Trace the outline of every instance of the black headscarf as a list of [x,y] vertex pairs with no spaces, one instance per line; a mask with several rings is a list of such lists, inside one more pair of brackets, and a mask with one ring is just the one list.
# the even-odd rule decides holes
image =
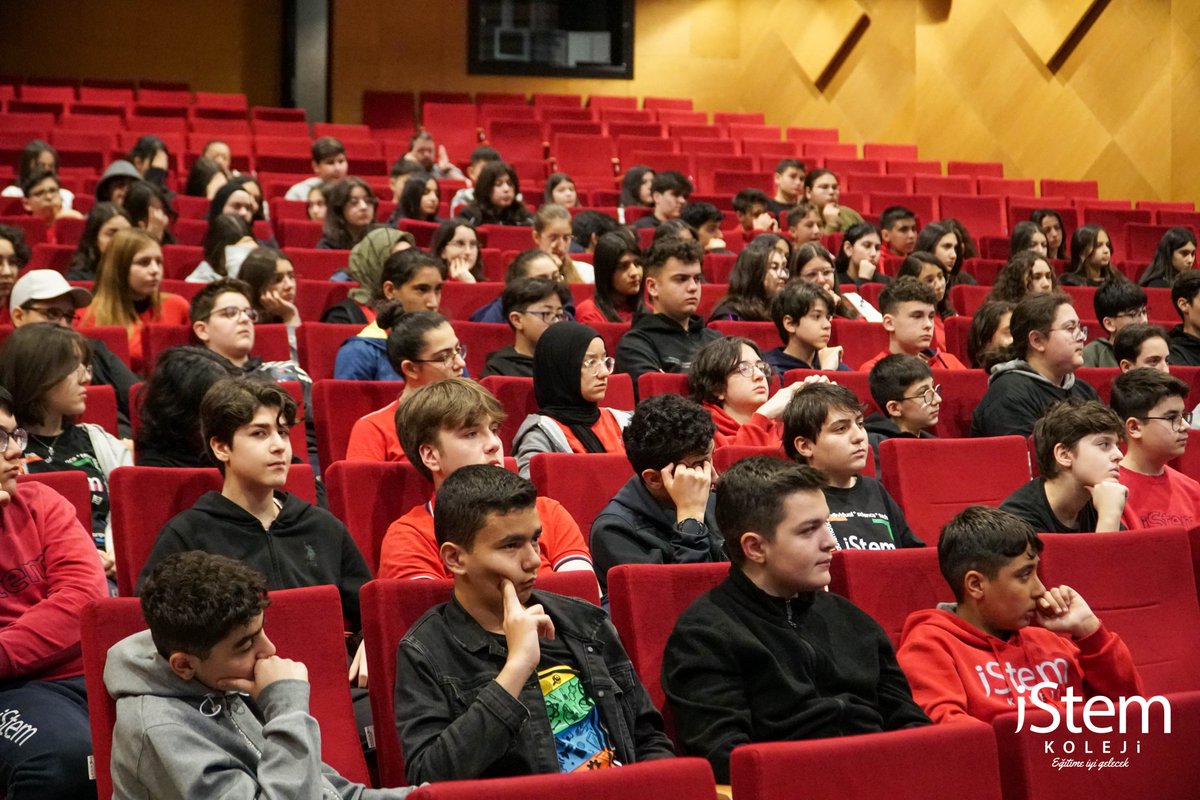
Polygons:
[[567,426],[589,453],[602,453],[607,451],[591,428],[601,416],[597,403],[585,401],[581,394],[581,369],[588,347],[599,335],[593,328],[573,321],[562,321],[549,326],[543,333],[535,347],[533,371],[535,397],[541,414],[550,417]]

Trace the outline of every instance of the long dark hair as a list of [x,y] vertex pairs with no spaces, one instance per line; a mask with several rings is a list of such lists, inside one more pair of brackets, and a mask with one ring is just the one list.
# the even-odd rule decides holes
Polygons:
[[1035,210],[1030,216],[1030,220],[1044,230],[1042,223],[1047,217],[1053,217],[1059,222],[1060,236],[1060,244],[1055,252],[1049,252],[1049,244],[1048,247],[1048,258],[1052,259],[1063,260],[1066,258],[1066,251],[1067,243],[1066,230],[1060,213],[1051,209],[1044,208]]
[[999,349],[991,346],[991,340],[999,328],[1003,316],[1015,309],[1015,304],[1007,301],[987,301],[974,314],[969,332],[967,346],[968,360],[973,367],[980,368],[990,372],[991,367],[1000,362],[997,357]]
[[53,387],[77,369],[80,364],[91,366],[92,352],[83,336],[75,330],[52,323],[37,323],[20,327],[9,335],[0,354],[0,384],[8,388],[13,396],[12,412],[19,425],[39,425],[45,421],[47,410],[47,397]]
[[654,170],[650,167],[645,165],[636,165],[629,168],[622,180],[622,185],[619,203],[622,207],[647,207],[640,198],[640,192],[641,184],[646,173],[654,174]]
[[[810,242],[802,245],[793,251],[789,266],[790,276],[789,281],[798,281],[804,267],[814,260],[818,259],[827,262],[833,270],[836,259],[820,242]],[[839,293],[835,274],[833,289],[833,301],[831,311],[832,315],[848,319],[859,319],[860,315],[855,307]]]
[[760,235],[746,245],[738,255],[729,279],[729,287],[726,297],[721,300],[710,316],[709,321],[733,317],[746,321],[770,321],[770,299],[763,286],[771,254],[775,251],[774,243],[779,237],[771,235]]
[[201,436],[199,410],[205,393],[220,379],[236,375],[238,371],[220,356],[202,347],[181,346],[167,349],[157,361],[155,368],[142,390],[140,406],[141,427],[136,438],[136,449],[157,451],[198,461],[209,451]]
[[[429,181],[437,181],[431,173],[415,173],[408,178],[401,192],[399,204],[403,218],[424,221],[437,221],[437,211],[427,216],[421,212],[420,206]],[[441,196],[439,187],[438,194],[440,203]]]
[[252,306],[259,314],[259,324],[278,323],[283,321],[263,308],[261,297],[276,284],[276,267],[279,260],[289,260],[280,251],[274,248],[260,246],[247,255],[239,270],[238,277],[250,287]]
[[115,217],[123,217],[128,221],[129,217],[122,207],[108,201],[96,203],[88,213],[76,250],[72,256],[68,270],[70,274],[81,276],[81,279],[93,279],[96,275],[102,254],[98,245],[98,236],[101,229],[108,221]]
[[954,234],[956,239],[956,259],[948,274],[948,281],[960,271],[964,260],[964,251],[962,239],[955,228],[943,222],[930,222],[919,232],[917,240],[914,246],[914,252],[919,251],[936,254],[937,245],[943,237],[949,234]]
[[989,300],[1007,301],[1014,304],[1020,302],[1027,294],[1030,273],[1038,261],[1042,261],[1050,268],[1051,290],[1056,291],[1058,287],[1057,278],[1048,259],[1030,250],[1015,253],[998,275],[988,296]]
[[1197,238],[1189,228],[1181,227],[1172,227],[1166,231],[1160,240],[1152,260],[1140,278],[1139,282],[1141,286],[1146,286],[1155,281],[1164,280],[1172,287],[1178,274],[1173,265],[1173,253],[1187,244],[1197,245]]
[[861,239],[871,234],[879,235],[878,229],[872,224],[868,222],[860,222],[852,225],[843,233],[834,265],[835,271],[840,272],[847,272],[850,264],[850,258],[845,249],[847,243],[852,245]]
[[632,234],[626,229],[600,235],[594,251],[594,303],[598,311],[610,322],[623,322],[617,307],[623,308],[633,314],[637,314],[644,308],[643,291],[641,287],[634,296],[617,295],[613,290],[612,281],[620,266],[620,260],[627,254],[631,253],[640,261],[642,255]]
[[323,227],[323,238],[335,248],[349,250],[362,239],[365,234],[377,226],[372,220],[360,231],[354,232],[345,218],[345,208],[349,203],[353,189],[361,188],[366,191],[368,199],[378,199],[368,182],[356,177],[346,177],[334,184],[329,190],[326,198],[327,212]]
[[242,217],[234,214],[223,214],[211,220],[202,243],[205,260],[218,275],[227,275],[225,263],[225,248],[252,234],[251,228]]
[[168,217],[167,227],[164,227],[161,244],[175,244],[175,239],[168,226],[175,221],[177,215],[165,193],[155,185],[145,180],[132,182],[122,203],[126,213],[135,227],[148,224],[152,207],[155,201],[159,203],[162,210]]
[[[486,163],[480,172],[474,191],[474,201],[472,205],[478,213],[479,224],[530,225],[532,221],[532,215],[520,200],[520,191],[519,178],[515,170],[507,163],[500,161]],[[514,193],[514,200],[509,206],[502,208],[495,206],[492,201],[492,194],[496,183],[503,177],[508,177],[512,184]]]
[[[1098,237],[1101,232],[1107,233],[1102,226],[1093,224],[1079,226],[1072,234],[1070,242],[1070,259],[1067,272],[1077,274],[1086,278],[1086,262],[1095,250]],[[1111,235],[1109,239],[1110,263],[1101,269],[1101,280],[1110,280],[1115,276],[1111,260]]]
[[932,253],[915,249],[910,255],[905,258],[897,272],[897,277],[910,276],[919,279],[925,265],[932,265],[941,270],[945,281],[945,286],[943,297],[937,302],[936,309],[937,315],[943,319],[958,315],[952,304],[950,294],[950,277],[947,270],[936,258]]
[[[432,237],[428,253],[445,263],[440,253],[454,238],[459,227],[465,227],[470,229],[478,235],[475,224],[470,220],[459,217],[443,221]],[[483,259],[481,252],[471,270],[472,275],[480,282],[484,279]]]

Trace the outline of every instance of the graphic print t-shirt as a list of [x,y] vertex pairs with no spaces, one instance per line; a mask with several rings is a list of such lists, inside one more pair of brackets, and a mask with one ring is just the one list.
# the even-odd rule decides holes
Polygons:
[[555,743],[561,771],[566,772],[604,768],[615,765],[615,755],[594,700],[587,692],[576,668],[570,663],[571,657],[566,647],[553,640],[541,640],[541,661],[538,671],[538,677]]
[[826,487],[824,492],[830,512],[829,522],[840,549],[864,549],[877,550],[925,546],[910,528],[899,506],[875,478],[859,475],[853,488]]
[[[32,474],[68,470],[82,471],[87,477],[92,504],[93,536],[98,549],[105,549],[105,529],[109,516],[110,504],[106,477],[96,456],[86,429],[71,424],[57,437],[36,437],[31,435],[24,453],[26,470]],[[54,453],[51,458],[47,441],[53,442]]]

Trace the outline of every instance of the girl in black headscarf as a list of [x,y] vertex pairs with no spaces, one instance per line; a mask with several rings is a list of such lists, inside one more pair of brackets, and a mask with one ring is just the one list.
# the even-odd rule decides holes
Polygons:
[[530,460],[534,454],[545,452],[603,453],[624,453],[622,433],[631,413],[598,406],[605,394],[609,377],[613,370],[613,361],[607,354],[604,341],[592,327],[569,321],[551,324],[539,339],[534,352],[534,393],[540,412],[528,416],[517,432],[513,446],[521,475],[528,478]]

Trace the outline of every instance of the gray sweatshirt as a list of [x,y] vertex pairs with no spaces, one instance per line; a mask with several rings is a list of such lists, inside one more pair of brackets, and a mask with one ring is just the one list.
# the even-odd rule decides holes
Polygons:
[[297,680],[277,680],[260,693],[256,705],[240,694],[216,694],[195,680],[186,681],[177,676],[157,652],[147,630],[123,639],[110,650],[104,674],[105,685],[117,704],[111,767],[115,798],[287,798],[295,800],[388,800],[406,797],[412,788],[369,789],[344,779],[320,760],[320,733],[317,721],[308,713],[310,684]]

